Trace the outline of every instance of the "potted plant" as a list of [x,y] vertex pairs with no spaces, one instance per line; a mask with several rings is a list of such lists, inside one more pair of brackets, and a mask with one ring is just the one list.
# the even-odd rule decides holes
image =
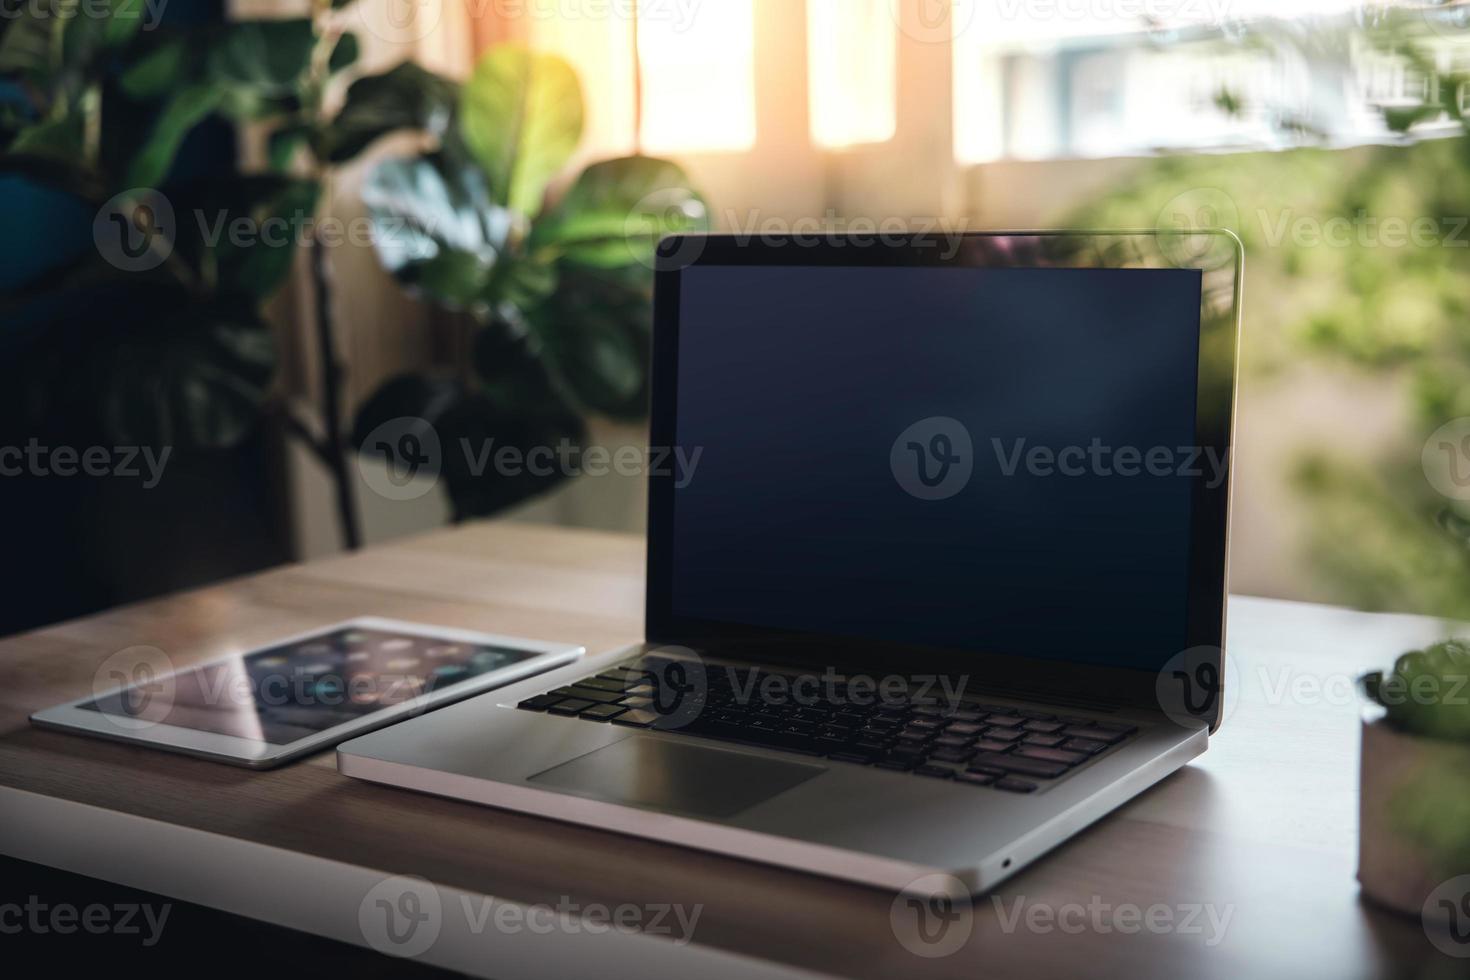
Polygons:
[[1362,692],[1379,708],[1362,725],[1359,880],[1366,895],[1380,904],[1412,915],[1436,914],[1425,902],[1440,884],[1470,871],[1470,641],[1454,639],[1400,655],[1391,672],[1374,671],[1361,679]]
[[[478,472],[463,447],[491,444],[525,452],[584,440],[589,421],[640,422],[647,416],[654,252],[661,236],[708,229],[708,209],[679,166],[668,160],[636,155],[595,162],[574,174],[565,171],[582,137],[584,108],[580,82],[571,64],[556,56],[505,43],[487,51],[463,85],[444,78],[430,95],[395,114],[431,137],[428,153],[378,162],[363,187],[379,258],[408,291],[450,313],[459,330],[461,357],[438,372],[391,377],[358,411],[353,444],[370,454],[373,433],[407,420],[431,430],[442,450],[441,473],[455,520],[485,516],[544,492],[566,476],[560,470],[543,475]],[[360,107],[382,108],[381,80],[368,79],[349,88],[343,119],[354,118]]]

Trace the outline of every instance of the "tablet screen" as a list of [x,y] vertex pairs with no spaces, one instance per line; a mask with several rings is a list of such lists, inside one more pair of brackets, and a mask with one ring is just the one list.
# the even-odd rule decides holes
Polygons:
[[415,698],[540,655],[535,652],[380,629],[347,627],[215,662],[169,676],[128,678],[133,685],[78,707],[127,718],[127,727],[158,723],[283,746]]

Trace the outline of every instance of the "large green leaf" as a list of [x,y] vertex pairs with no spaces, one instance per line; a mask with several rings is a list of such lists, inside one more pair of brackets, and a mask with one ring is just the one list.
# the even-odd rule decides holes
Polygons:
[[129,164],[124,179],[127,187],[153,187],[162,182],[167,175],[179,148],[189,131],[219,106],[222,94],[218,87],[204,84],[194,84],[181,89],[166,103]]
[[158,99],[175,86],[182,84],[186,74],[192,67],[197,53],[190,46],[190,39],[183,36],[161,37],[142,51],[122,71],[118,77],[119,88],[132,100]]
[[[403,374],[387,381],[362,406],[354,423],[353,445],[367,456],[381,450],[368,442],[381,425],[392,431],[431,430],[439,450],[434,460],[456,521],[491,515],[554,488],[568,475],[557,466],[525,465],[528,455],[537,449],[555,450],[563,440],[579,441],[585,431],[580,418],[557,406],[541,410],[522,404],[509,408],[485,390],[477,390],[454,380]],[[509,460],[495,455],[509,448],[514,454]]]
[[403,62],[384,74],[360,78],[349,87],[343,108],[327,129],[323,156],[333,162],[341,162],[355,156],[380,137],[401,129],[419,129],[440,138],[448,130],[458,98],[458,87],[454,82],[427,70],[412,62]]
[[18,134],[8,149],[12,153],[61,161],[75,162],[82,158],[84,150],[84,116],[80,113],[68,113],[28,126]]
[[[136,36],[150,16],[146,0],[110,0],[112,15],[104,20],[103,42],[108,48],[118,47],[126,43]],[[156,22],[149,27],[157,27]]]
[[350,32],[340,35],[328,59],[328,70],[333,73],[343,71],[356,63],[361,53],[360,44],[356,35]]
[[209,76],[219,85],[241,87],[261,96],[282,95],[294,92],[310,58],[315,42],[311,21],[307,18],[249,21],[229,24],[220,29],[207,50]]
[[[220,90],[219,110],[235,119],[253,119],[289,111],[300,104],[301,87],[317,42],[310,19],[295,19],[233,22],[182,31],[150,32],[129,48],[129,57],[118,78],[120,89],[132,100],[152,100],[194,83],[210,84]],[[340,37],[329,57],[330,70],[339,71],[355,62],[360,50],[355,36],[350,34]]]
[[120,440],[142,444],[172,444],[213,448],[232,446],[245,437],[257,421],[274,373],[275,353],[272,334],[252,305],[173,304],[145,330],[131,331],[107,352],[111,370],[102,387],[103,412],[108,431]]
[[290,273],[296,249],[307,237],[313,221],[321,187],[312,180],[297,180],[256,213],[263,231],[276,228],[243,251],[238,251],[239,261],[221,269],[221,287],[242,293],[258,302],[268,299],[280,288]]
[[[636,290],[585,269],[569,268],[562,275],[558,288],[529,318],[536,349],[551,370],[558,384],[581,411],[625,419],[638,419],[646,415],[652,309],[648,289]],[[652,273],[640,269],[647,279]]]
[[[60,423],[65,430],[121,444],[214,448],[233,446],[255,426],[273,378],[275,359],[271,332],[252,304],[236,304],[198,296],[174,283],[144,274],[113,272],[112,281],[90,276],[83,287],[55,293],[55,302],[44,306],[51,318],[38,322],[15,364],[6,366],[3,390],[7,422],[28,432]],[[98,309],[116,310],[104,323],[84,314]]]
[[179,221],[174,250],[202,273],[207,269],[218,294],[240,298],[241,302],[261,302],[274,294],[289,273],[296,248],[309,235],[320,188],[316,181],[271,175],[231,175],[171,185],[165,188]]
[[492,49],[479,63],[461,93],[459,112],[460,131],[467,146],[485,172],[494,201],[528,218],[540,212],[548,184],[567,163],[580,140],[583,124],[583,100],[575,71],[564,59],[506,44]]
[[54,4],[23,3],[11,10],[7,4],[5,20],[0,21],[4,29],[0,36],[0,74],[24,74],[34,77],[47,75],[55,66],[52,61],[56,38],[60,36],[68,20],[75,15],[75,7],[80,0],[59,0]]
[[98,0],[89,0],[74,15],[67,18],[63,48],[65,62],[74,66],[95,57],[101,52],[121,47],[138,34],[149,15],[145,0],[104,0],[108,16],[96,17],[99,7]]
[[509,212],[491,202],[481,174],[473,168],[458,168],[447,173],[440,157],[386,160],[374,167],[363,186],[362,196],[373,222],[374,244],[385,267],[402,282],[448,308],[487,311],[486,291],[495,268],[502,259],[512,220]]
[[534,250],[549,248],[577,263],[601,267],[613,267],[635,263],[653,267],[656,244],[664,235],[708,230],[708,211],[702,199],[692,189],[684,170],[671,161],[645,157],[626,157],[593,164],[584,171],[572,187],[534,226],[530,244]]

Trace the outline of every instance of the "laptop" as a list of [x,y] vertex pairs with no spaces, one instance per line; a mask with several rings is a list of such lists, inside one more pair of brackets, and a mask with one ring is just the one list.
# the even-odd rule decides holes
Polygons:
[[661,243],[655,286],[645,640],[342,744],[337,757],[345,775],[902,891],[937,873],[984,892],[1200,754],[1221,720],[1230,450],[1242,252],[1229,232],[1013,233],[958,236],[679,237]]

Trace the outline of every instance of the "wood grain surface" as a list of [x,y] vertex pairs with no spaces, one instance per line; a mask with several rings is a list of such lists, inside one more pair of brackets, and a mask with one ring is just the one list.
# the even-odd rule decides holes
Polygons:
[[1468,963],[1434,951],[1417,920],[1379,911],[1361,899],[1355,882],[1357,761],[1361,705],[1350,684],[1359,671],[1444,633],[1446,625],[1417,617],[1368,615],[1318,606],[1236,597],[1230,606],[1231,712],[1204,757],[1060,848],[972,906],[970,940],[955,954],[928,958],[909,951],[895,933],[893,895],[799,873],[349,780],[337,773],[330,753],[276,771],[257,772],[29,727],[29,712],[89,693],[96,668],[112,653],[132,645],[155,645],[181,666],[354,616],[377,615],[579,643],[596,652],[641,638],[643,541],[621,536],[489,521],[114,610],[0,641],[0,785],[390,873],[420,875],[439,884],[521,902],[701,905],[695,943],[824,973],[863,977],[1303,977],[1462,976]]

